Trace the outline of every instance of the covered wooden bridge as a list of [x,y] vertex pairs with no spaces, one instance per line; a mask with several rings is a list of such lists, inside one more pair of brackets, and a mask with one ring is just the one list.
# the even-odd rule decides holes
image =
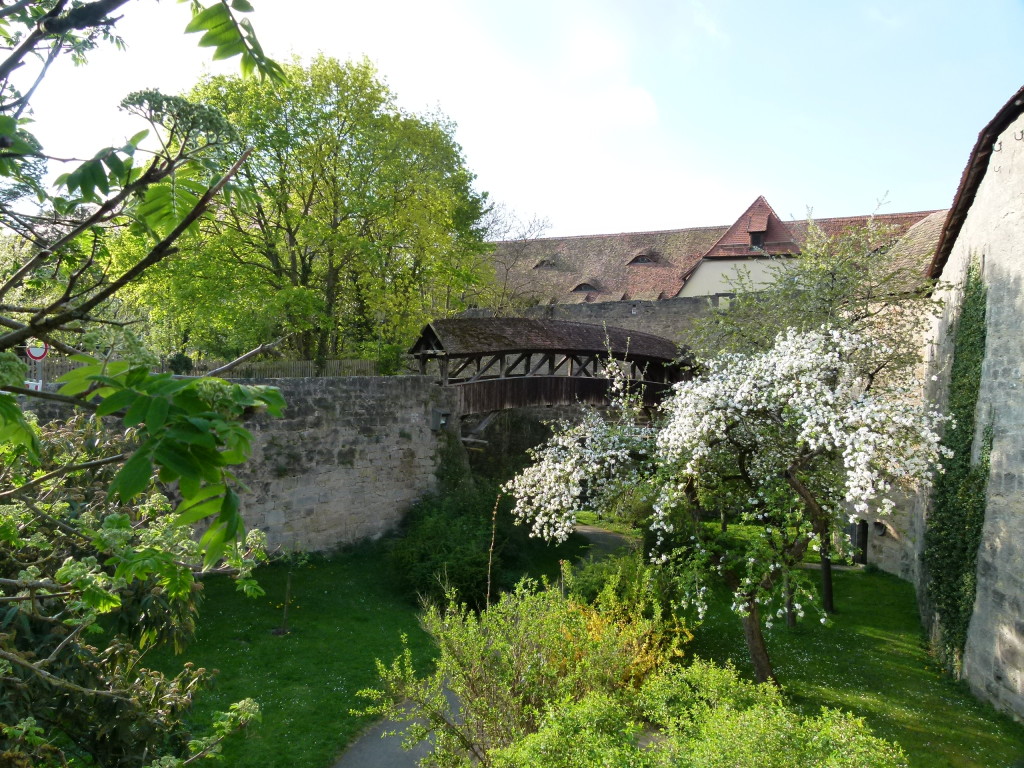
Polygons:
[[605,367],[611,357],[631,381],[644,385],[645,401],[653,405],[673,383],[689,376],[688,357],[682,356],[674,343],[661,337],[626,329],[571,322],[517,318],[440,319],[426,326],[410,352],[418,361],[421,374],[439,376],[442,385],[457,390],[459,412],[465,416],[527,406],[584,403],[599,405],[608,402],[609,379],[605,378]]

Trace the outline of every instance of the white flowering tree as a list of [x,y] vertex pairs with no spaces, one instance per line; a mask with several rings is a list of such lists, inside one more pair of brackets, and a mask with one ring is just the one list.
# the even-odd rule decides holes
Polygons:
[[[833,532],[845,518],[876,508],[881,514],[891,510],[893,487],[928,483],[940,456],[938,429],[943,417],[905,390],[869,391],[858,360],[873,342],[848,332],[822,331],[781,335],[769,352],[753,355],[726,355],[712,362],[703,377],[679,384],[663,407],[658,426],[637,427],[629,396],[617,398],[611,420],[591,414],[580,426],[564,426],[535,453],[535,463],[509,483],[508,489],[517,499],[515,515],[533,525],[533,534],[558,539],[569,533],[581,507],[601,508],[623,488],[646,488],[654,504],[651,525],[658,543],[651,556],[676,572],[685,600],[701,613],[709,576],[723,577],[734,592],[734,609],[744,618],[744,631],[758,680],[773,677],[761,630],[762,621],[805,611],[800,600],[813,595],[803,574],[796,568],[809,546],[828,552]],[[742,526],[743,536],[705,524],[711,510],[723,508]]]

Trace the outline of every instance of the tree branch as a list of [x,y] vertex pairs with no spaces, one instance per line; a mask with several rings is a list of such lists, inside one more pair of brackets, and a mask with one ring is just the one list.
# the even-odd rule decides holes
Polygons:
[[132,267],[127,270],[117,279],[97,292],[82,304],[30,325],[26,328],[0,337],[0,349],[7,348],[21,342],[30,337],[58,329],[66,323],[83,318],[95,307],[107,299],[148,269],[176,251],[173,246],[175,242],[206,210],[214,198],[228,181],[235,175],[252,151],[248,148],[217,183],[211,186],[184,218],[177,224],[173,230],[151,249],[149,253]]
[[124,453],[78,464],[66,465],[39,477],[19,487],[0,492],[0,501],[17,495],[27,490],[38,486],[49,480],[71,472],[103,466],[126,459],[129,454]]
[[73,691],[87,695],[126,701],[131,699],[127,692],[115,691],[108,691],[86,688],[70,682],[52,674],[30,662],[18,655],[0,650],[0,658],[8,661],[12,664],[27,670],[44,681],[59,688]]
[[98,405],[89,402],[76,397],[71,397],[43,391],[38,391],[16,386],[0,386],[0,391],[5,391],[13,394],[66,404],[79,408],[83,408],[91,411],[95,411]]
[[236,367],[247,360],[255,356],[271,349],[280,344],[294,334],[287,334],[272,342],[266,343],[244,354],[232,361],[218,368],[208,372],[206,376],[217,376]]

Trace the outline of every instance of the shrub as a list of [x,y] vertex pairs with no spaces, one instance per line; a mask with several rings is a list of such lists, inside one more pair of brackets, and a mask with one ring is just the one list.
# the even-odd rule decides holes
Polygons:
[[411,596],[430,602],[442,602],[449,591],[453,591],[471,605],[482,606],[486,599],[487,574],[492,531],[492,514],[495,497],[471,483],[465,483],[458,490],[449,492],[443,496],[430,496],[417,503],[407,514],[402,535],[390,548],[389,563],[400,587]]
[[787,706],[778,688],[769,683],[757,684],[742,680],[731,666],[720,667],[697,659],[689,667],[671,666],[647,681],[641,693],[640,702],[645,715],[669,737],[655,741],[657,757],[653,765],[677,768],[744,768],[755,765],[761,768],[900,768],[907,765],[906,757],[898,746],[873,736],[862,719],[841,711],[825,709],[816,717],[803,717]]
[[[379,703],[368,711],[410,723],[410,738],[416,742],[433,734],[435,741],[434,761],[439,765],[456,766],[469,765],[472,759],[491,766],[489,751],[510,746],[540,728],[545,714],[552,706],[584,700],[592,693],[606,694],[625,705],[648,677],[679,652],[679,635],[656,607],[648,607],[649,619],[624,608],[611,591],[604,592],[592,606],[562,595],[560,591],[525,582],[479,615],[462,605],[451,603],[444,609],[428,607],[422,624],[440,651],[433,673],[418,678],[408,650],[389,667],[378,664],[384,690],[361,692]],[[452,703],[449,692],[462,704]]]

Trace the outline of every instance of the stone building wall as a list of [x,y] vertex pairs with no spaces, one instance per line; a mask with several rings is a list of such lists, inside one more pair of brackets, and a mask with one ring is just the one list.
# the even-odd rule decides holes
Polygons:
[[260,380],[280,388],[287,402],[284,418],[259,417],[248,424],[254,436],[252,458],[238,474],[252,492],[242,495],[241,508],[247,527],[265,529],[271,547],[319,552],[361,540],[376,538],[397,527],[409,505],[435,488],[445,435],[431,428],[433,410],[451,411],[449,396],[431,377],[403,376]]
[[988,167],[952,252],[946,272],[958,270],[972,256],[980,260],[987,290],[987,333],[980,394],[976,415],[979,433],[975,437],[976,452],[983,429],[990,426],[993,433],[985,519],[977,566],[977,591],[964,657],[963,676],[976,693],[1024,720],[1024,252],[1020,249],[1024,231],[1024,141],[1014,137],[1024,135],[1024,116],[1019,116],[1000,136],[1001,149],[990,156]]

